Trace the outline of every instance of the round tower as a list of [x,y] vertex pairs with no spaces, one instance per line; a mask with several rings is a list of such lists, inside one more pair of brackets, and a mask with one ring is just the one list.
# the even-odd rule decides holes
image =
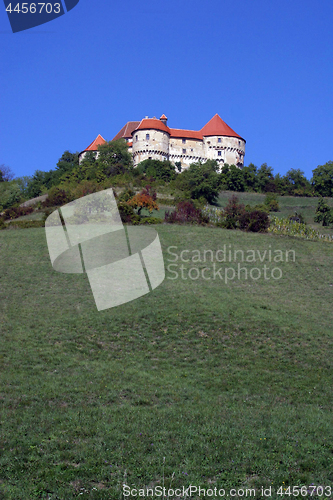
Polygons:
[[221,168],[222,168],[224,164],[233,164],[240,168],[244,166],[245,145],[246,141],[233,130],[216,114],[201,130],[206,158],[209,159],[213,159],[217,161]]
[[142,120],[137,128],[132,132],[133,142],[132,150],[134,167],[136,166],[142,161],[148,159],[165,160],[169,160],[169,145],[170,131],[166,124],[161,120],[157,119],[155,118],[146,118]]

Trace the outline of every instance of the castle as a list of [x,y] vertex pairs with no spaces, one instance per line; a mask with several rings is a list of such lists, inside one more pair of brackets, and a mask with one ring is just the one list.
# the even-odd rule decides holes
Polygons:
[[[128,144],[129,152],[132,153],[134,166],[147,159],[168,160],[175,164],[179,162],[182,170],[187,168],[193,162],[204,162],[209,159],[216,159],[221,169],[225,163],[235,165],[241,169],[244,165],[245,145],[246,141],[230,128],[217,114],[199,131],[169,128],[167,124],[167,117],[163,114],[159,119],[146,117],[140,121],[128,121],[112,140],[123,138]],[[98,136],[79,156],[80,163],[88,151],[97,151],[98,146],[106,142],[102,136]]]

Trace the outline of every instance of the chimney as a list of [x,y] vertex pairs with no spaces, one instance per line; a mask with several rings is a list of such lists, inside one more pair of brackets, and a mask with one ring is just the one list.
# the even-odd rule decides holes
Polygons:
[[166,125],[167,125],[167,121],[168,119],[165,115],[164,113],[160,118],[160,122],[161,120],[163,124]]

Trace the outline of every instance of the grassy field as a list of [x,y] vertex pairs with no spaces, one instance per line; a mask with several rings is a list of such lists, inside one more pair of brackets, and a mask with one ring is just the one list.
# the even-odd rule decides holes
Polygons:
[[[1,376],[0,499],[12,500],[92,498],[97,499],[122,499],[122,483],[139,488],[157,485],[239,488],[284,487],[291,485],[333,485],[332,349],[333,247],[327,243],[204,227],[163,225],[155,226],[160,236],[166,267],[166,280],[150,294],[113,309],[97,312],[86,275],[62,274],[52,271],[43,228],[0,232],[0,370]],[[265,260],[241,264],[247,268],[278,267],[283,275],[278,279],[245,279],[244,269],[239,279],[226,280],[226,267],[236,269],[239,261],[219,262],[224,244],[228,250],[267,252]],[[183,258],[200,255],[201,262],[181,262],[182,250],[189,250]],[[269,249],[273,255],[284,255],[282,262],[268,262]],[[213,263],[208,257],[204,263],[204,249],[213,251]],[[295,259],[286,259],[286,250],[295,250]],[[213,265],[222,272],[213,278]],[[271,498],[291,498],[273,493]]]

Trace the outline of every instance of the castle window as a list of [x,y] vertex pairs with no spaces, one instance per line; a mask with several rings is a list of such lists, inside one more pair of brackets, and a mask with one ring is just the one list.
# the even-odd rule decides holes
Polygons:
[[218,143],[221,143],[221,138],[218,138]]
[[183,138],[182,141],[183,145],[184,144],[186,143],[186,139]]
[[150,139],[150,135],[148,134],[146,134],[146,140],[149,140]]
[[193,148],[191,148],[191,152],[193,152]]
[[186,149],[183,149],[182,152],[184,154],[186,154]]
[[222,153],[219,149],[218,154],[219,157],[220,155],[221,157]]
[[136,141],[138,141],[138,135],[136,135]]
[[239,147],[241,145],[241,141],[237,141],[239,142]]

